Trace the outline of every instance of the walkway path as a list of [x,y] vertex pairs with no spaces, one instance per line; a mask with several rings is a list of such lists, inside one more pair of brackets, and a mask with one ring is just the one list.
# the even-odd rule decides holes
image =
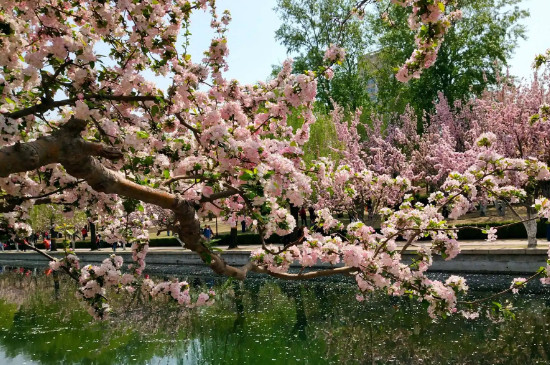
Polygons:
[[[490,242],[478,240],[464,240],[460,241],[462,251],[491,251],[514,250],[518,253],[529,252],[533,251],[539,253],[542,251],[546,252],[549,248],[550,242],[539,239],[536,248],[527,249],[527,239],[507,239]],[[243,245],[233,249],[229,249],[225,246],[217,247],[225,252],[249,252],[262,247],[258,245]],[[190,251],[180,247],[150,247],[148,251],[152,252],[167,253],[172,252],[176,253]],[[92,251],[88,248],[79,248],[75,250],[77,254],[91,252],[97,253],[112,254],[113,252],[111,248],[103,248],[98,251]],[[125,250],[118,248],[116,253],[132,252],[129,248]],[[8,251],[0,252],[0,254],[18,253],[14,249]],[[421,241],[419,245],[427,245],[430,241]],[[406,251],[415,251],[414,245]],[[404,242],[398,242],[398,246],[402,246]],[[28,254],[33,251],[27,250]],[[280,247],[280,245],[273,245],[276,247]],[[59,248],[58,252],[63,252]]]

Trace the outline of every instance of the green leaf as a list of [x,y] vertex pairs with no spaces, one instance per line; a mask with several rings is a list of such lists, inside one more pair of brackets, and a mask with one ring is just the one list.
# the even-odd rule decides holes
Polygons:
[[6,102],[7,102],[11,104],[15,104],[14,105],[17,103],[8,97],[5,98]]
[[241,174],[240,179],[244,181],[249,181],[253,179],[253,176],[249,170],[246,170]]
[[160,110],[159,106],[157,105],[153,105],[151,109],[151,113],[154,118],[157,114],[159,114]]
[[150,136],[149,135],[147,132],[143,131],[137,131],[136,134],[138,138],[142,139],[146,139]]

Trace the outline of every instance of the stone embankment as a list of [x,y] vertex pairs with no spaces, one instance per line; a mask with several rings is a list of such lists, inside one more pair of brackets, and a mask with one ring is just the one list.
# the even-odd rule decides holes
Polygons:
[[[532,273],[540,267],[545,265],[548,258],[548,243],[541,240],[536,248],[527,248],[526,242],[522,240],[502,240],[489,243],[482,241],[461,241],[462,251],[454,260],[446,261],[438,256],[434,256],[434,262],[430,270],[434,272],[472,273],[511,274]],[[180,248],[164,248],[151,248],[147,256],[147,264],[159,266],[205,266],[196,253]],[[47,258],[29,250],[25,252],[12,251],[0,252],[0,265],[18,266],[47,264]],[[239,266],[247,263],[251,251],[257,248],[256,246],[244,246],[237,249],[225,250],[221,253],[224,259],[230,264]],[[77,253],[83,264],[100,262],[114,252],[110,249],[104,248],[99,251],[91,251],[87,249],[78,249]],[[131,251],[118,249],[116,255],[121,255],[125,262],[131,262]],[[405,260],[412,259],[415,247],[410,247],[403,255]],[[63,251],[49,253],[56,257],[63,257]],[[318,267],[328,267],[323,264]]]

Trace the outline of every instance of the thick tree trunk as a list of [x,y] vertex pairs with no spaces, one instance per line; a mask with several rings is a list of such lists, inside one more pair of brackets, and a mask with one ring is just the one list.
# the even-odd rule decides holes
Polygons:
[[293,216],[296,221],[296,222],[298,226],[299,218],[299,212],[300,208],[291,204],[290,207],[290,212],[292,216]]
[[527,220],[523,217],[516,211],[512,205],[508,204],[509,207],[512,212],[518,219],[522,221],[527,233],[528,248],[535,248],[537,244],[537,222],[534,218],[536,217],[536,213],[534,209],[531,205],[532,205],[532,201],[528,199],[524,206],[525,206],[527,215]]
[[364,215],[365,206],[364,202],[360,200],[357,200],[355,203],[355,210],[357,215],[357,219],[362,222],[365,222],[365,213]]

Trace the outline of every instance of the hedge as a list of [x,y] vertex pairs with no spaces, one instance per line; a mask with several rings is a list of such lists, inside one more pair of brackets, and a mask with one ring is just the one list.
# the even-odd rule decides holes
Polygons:
[[[527,234],[523,223],[515,223],[508,226],[498,229],[497,235],[499,239],[520,239],[527,238]],[[459,231],[458,236],[458,240],[472,240],[485,239],[487,238],[487,234],[482,233],[481,230],[473,228],[464,228]],[[494,223],[484,223],[468,224],[465,226],[484,228],[488,226],[491,227],[497,227],[512,223],[510,222],[496,222]],[[537,238],[546,238],[547,223],[539,220],[537,223]],[[464,225],[455,225],[459,228]]]
[[[488,227],[499,227],[512,222],[494,222],[492,223],[455,224],[457,228],[468,226],[468,228],[463,228],[459,230],[458,237],[459,240],[485,240],[488,236],[480,231]],[[499,239],[523,239],[527,238],[526,230],[522,223],[515,223],[508,226],[498,229],[497,235]],[[156,237],[150,239],[149,243],[150,247],[181,247],[180,242],[174,237]],[[243,233],[239,232],[237,239],[237,244],[242,246],[253,245],[261,245],[259,234],[251,232],[247,232]],[[230,241],[230,234],[226,233],[218,236],[211,241],[212,245],[219,246],[228,246]],[[546,238],[547,222],[537,221],[537,238]],[[91,249],[91,241],[75,241],[76,248],[85,249]],[[265,241],[268,243],[281,243],[284,238],[274,235]],[[62,238],[56,241],[58,249],[62,249]],[[36,248],[44,249],[43,243],[37,243]],[[103,241],[102,248],[110,248],[110,246]],[[471,227],[478,227],[481,229],[469,228]]]
[[[456,224],[457,229],[467,225],[469,228],[463,228],[459,230],[458,237],[459,240],[484,240],[487,238],[487,234],[481,232],[488,226],[491,227],[497,227],[512,223],[513,222],[493,222],[490,223]],[[523,223],[514,223],[508,226],[500,228],[497,233],[498,239],[527,239],[527,234]],[[260,236],[256,233],[248,232],[237,235],[237,245],[261,245]],[[546,238],[547,223],[538,220],[537,225],[537,238]],[[222,246],[229,245],[230,239],[230,234],[225,234],[214,240],[213,239],[212,244]],[[267,243],[281,243],[281,237],[275,235],[266,240]],[[478,229],[469,227],[480,227]]]
[[[182,247],[178,240],[174,237],[157,237],[155,238],[150,238],[149,243],[149,247]],[[75,241],[75,247],[78,249],[91,249],[91,241]],[[60,249],[63,247],[63,239],[57,239],[56,242],[57,248]],[[101,248],[111,248],[111,245],[107,243],[102,241]],[[36,247],[41,249],[45,248],[43,243],[37,243]],[[128,243],[126,247],[131,247]]]

